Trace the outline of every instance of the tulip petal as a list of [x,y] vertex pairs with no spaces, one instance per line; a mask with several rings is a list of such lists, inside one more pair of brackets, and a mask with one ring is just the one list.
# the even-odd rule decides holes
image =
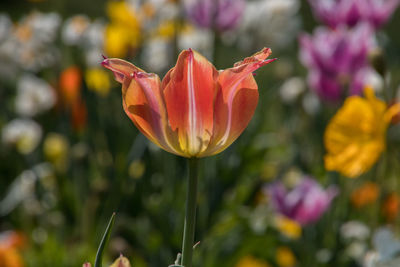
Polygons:
[[218,79],[219,88],[215,102],[214,127],[213,136],[208,149],[201,156],[208,156],[216,154],[222,151],[235,141],[247,126],[253,116],[258,100],[258,87],[254,78],[252,72],[265,65],[275,60],[275,59],[266,60],[272,51],[268,48],[265,48],[251,57],[247,58],[242,61],[235,64],[234,67],[220,72]]
[[119,59],[115,58],[105,58],[101,64],[112,71],[114,75],[116,80],[121,83],[123,83],[124,78],[133,75],[134,72],[144,72],[143,70],[124,60]]
[[169,121],[172,131],[178,131],[180,149],[189,157],[197,156],[207,148],[213,131],[213,106],[216,87],[216,81],[218,73],[214,66],[205,58],[198,53],[189,49],[182,52],[179,56],[176,66],[169,71],[163,80],[162,87]]
[[139,130],[150,140],[165,150],[178,155],[182,154],[173,133],[169,128],[167,119],[165,106],[161,92],[161,82],[158,76],[152,73],[146,73],[129,62],[117,59],[105,59],[102,64],[114,72],[117,81],[122,82],[122,89],[123,107],[125,112]]

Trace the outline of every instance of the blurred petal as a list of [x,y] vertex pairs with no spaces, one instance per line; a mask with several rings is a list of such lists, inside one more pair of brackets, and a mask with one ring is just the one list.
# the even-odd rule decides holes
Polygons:
[[385,148],[385,136],[387,127],[389,122],[384,119],[386,112],[386,104],[381,100],[377,99],[371,89],[365,89],[365,98],[354,96],[347,98],[343,106],[331,120],[326,129],[324,139],[325,145],[327,152],[325,159],[325,166],[327,170],[334,170],[339,172],[348,177],[354,178],[369,170],[376,162]]

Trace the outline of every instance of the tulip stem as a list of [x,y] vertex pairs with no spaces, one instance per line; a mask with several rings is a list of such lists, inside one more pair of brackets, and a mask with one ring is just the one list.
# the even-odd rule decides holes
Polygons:
[[195,225],[196,215],[197,193],[198,167],[198,159],[192,158],[188,160],[189,166],[189,177],[187,187],[186,207],[185,218],[183,239],[182,254],[182,262],[181,264],[185,267],[192,267],[192,259],[194,240]]

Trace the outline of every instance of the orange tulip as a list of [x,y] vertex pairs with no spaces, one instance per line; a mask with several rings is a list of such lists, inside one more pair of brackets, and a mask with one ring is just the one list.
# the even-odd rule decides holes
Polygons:
[[59,84],[60,84],[61,93],[65,101],[68,106],[72,105],[75,101],[80,98],[80,92],[82,80],[82,77],[80,69],[76,66],[71,66],[73,67],[69,67],[62,72],[60,76]]
[[128,62],[118,59],[106,59],[102,62],[103,66],[113,71],[116,80],[122,84],[123,107],[127,115],[146,137],[166,151],[185,157],[201,157],[210,156],[221,152],[236,140],[247,126],[253,115],[258,101],[258,88],[252,73],[259,68],[275,60],[276,59],[267,59],[271,52],[270,48],[266,48],[249,58],[235,64],[233,68],[219,71],[205,58],[197,52],[190,49],[181,52],[175,66],[166,75],[162,81],[156,74],[146,72]]

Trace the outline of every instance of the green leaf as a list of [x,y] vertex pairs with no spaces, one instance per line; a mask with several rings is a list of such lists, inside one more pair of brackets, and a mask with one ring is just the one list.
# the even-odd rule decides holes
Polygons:
[[109,239],[112,227],[113,227],[115,216],[115,212],[114,212],[111,217],[108,224],[105,232],[100,243],[96,256],[94,267],[102,267],[102,257],[104,249]]

